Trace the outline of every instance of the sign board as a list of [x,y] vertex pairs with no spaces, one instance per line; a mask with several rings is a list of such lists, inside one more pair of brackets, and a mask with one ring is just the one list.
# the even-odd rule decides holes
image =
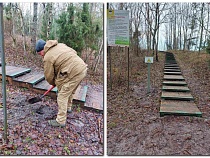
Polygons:
[[127,10],[107,10],[107,29],[108,45],[112,46],[117,45],[129,46],[129,11]]
[[153,57],[145,57],[145,63],[153,63]]

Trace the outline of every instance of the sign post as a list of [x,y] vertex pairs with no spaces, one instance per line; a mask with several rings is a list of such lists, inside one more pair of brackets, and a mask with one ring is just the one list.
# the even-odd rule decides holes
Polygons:
[[[108,45],[108,49],[110,49],[110,46],[121,46],[126,48],[128,52],[128,91],[129,89],[129,42],[130,44],[129,37],[129,11],[127,10],[107,10],[107,35]],[[112,82],[111,74],[111,51],[109,51],[110,59],[110,82]],[[111,90],[112,88],[112,83],[111,84]]]
[[150,93],[150,64],[153,63],[153,57],[145,57],[145,63],[149,64],[148,65],[148,76],[147,89],[147,93]]
[[2,70],[2,87],[3,101],[3,105],[4,121],[4,138],[6,143],[8,142],[7,135],[7,117],[6,100],[6,79],[5,62],[4,45],[4,36],[3,19],[3,3],[0,3],[0,51],[1,55],[0,58],[1,56]]
[[108,45],[115,46],[120,45],[124,46],[128,46],[129,48],[129,11],[127,10],[107,10],[107,29]]

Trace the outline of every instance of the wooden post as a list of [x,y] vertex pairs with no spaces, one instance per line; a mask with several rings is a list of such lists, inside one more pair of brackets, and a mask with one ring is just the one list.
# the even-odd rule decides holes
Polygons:
[[147,92],[150,93],[150,63],[148,63],[148,81],[147,85],[148,83],[147,88],[148,86]]

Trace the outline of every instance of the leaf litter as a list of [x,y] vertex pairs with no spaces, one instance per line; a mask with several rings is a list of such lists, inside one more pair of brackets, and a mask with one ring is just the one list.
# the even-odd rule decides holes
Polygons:
[[130,87],[129,92],[127,89],[127,85],[126,76],[124,76],[124,82],[115,82],[115,76],[113,76],[113,90],[110,89],[109,79],[108,81],[107,94],[107,149],[108,155],[210,155],[210,105],[210,70],[208,66],[209,55],[204,53],[177,51],[174,55],[181,69],[182,74],[186,81],[197,106],[203,114],[203,117],[180,116],[168,115],[161,118],[159,114],[161,90],[163,78],[164,64],[165,55],[163,53],[159,53],[159,62],[154,62],[151,66],[151,93],[147,94],[147,65],[143,62],[144,54],[139,57],[132,58],[133,63],[131,68]]

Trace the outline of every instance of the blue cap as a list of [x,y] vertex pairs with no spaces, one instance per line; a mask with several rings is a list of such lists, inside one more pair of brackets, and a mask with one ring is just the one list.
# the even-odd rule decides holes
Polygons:
[[35,47],[37,53],[38,52],[39,52],[43,50],[46,43],[44,40],[40,39],[36,42],[36,49]]

